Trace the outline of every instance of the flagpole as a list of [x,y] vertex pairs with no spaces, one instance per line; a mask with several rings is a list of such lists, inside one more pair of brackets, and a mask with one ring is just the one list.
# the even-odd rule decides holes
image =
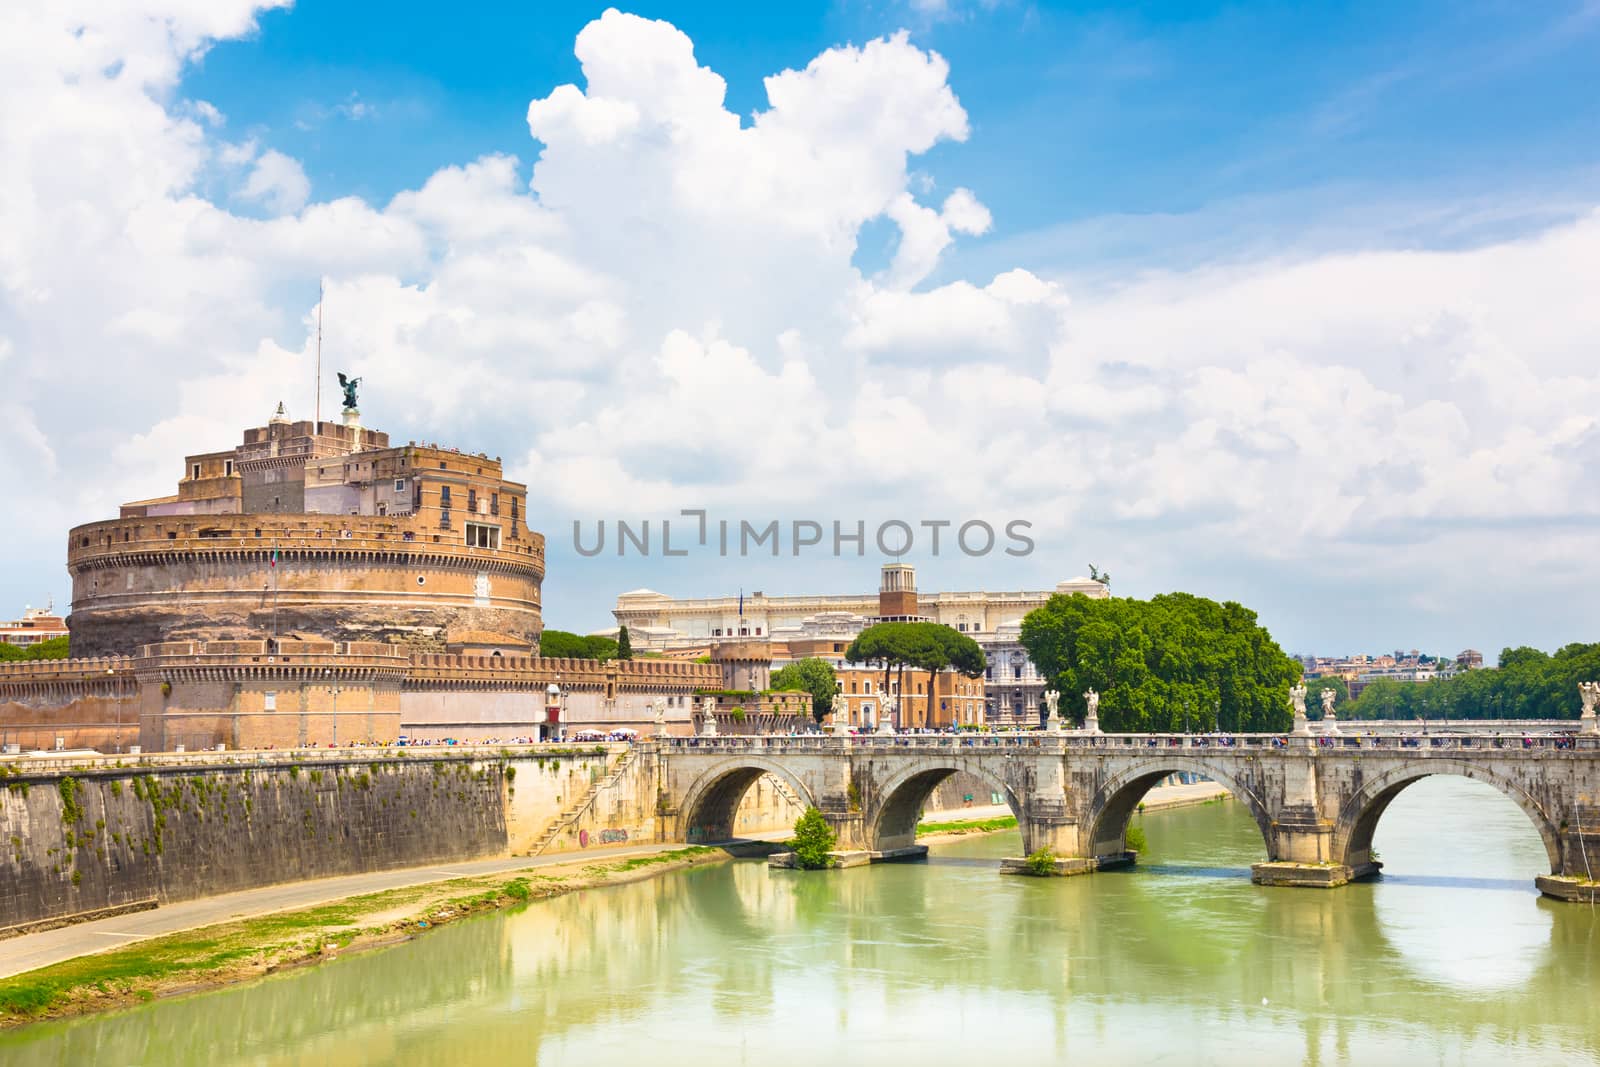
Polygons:
[[320,371],[322,348],[322,329],[323,307],[325,300],[325,289],[323,281],[319,278],[319,298],[316,343],[316,360],[314,434],[320,434],[320,394],[321,378]]

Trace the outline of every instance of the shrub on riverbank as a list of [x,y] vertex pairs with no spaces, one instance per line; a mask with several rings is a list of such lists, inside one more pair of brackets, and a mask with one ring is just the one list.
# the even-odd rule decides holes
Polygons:
[[826,869],[830,864],[829,852],[833,851],[836,841],[836,835],[817,808],[809,806],[796,823],[793,844],[797,867],[808,870]]
[[1042,848],[1028,855],[1024,862],[1025,869],[1028,874],[1036,876],[1052,876],[1055,872],[1056,856],[1053,850],[1046,848]]

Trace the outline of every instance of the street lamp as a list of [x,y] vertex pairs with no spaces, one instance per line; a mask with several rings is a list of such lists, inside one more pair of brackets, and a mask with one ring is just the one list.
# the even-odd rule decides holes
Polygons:
[[[551,728],[552,721],[559,730],[560,720],[560,710],[562,691],[557,681],[553,681],[546,686],[545,728],[543,732],[547,734],[552,732]],[[555,715],[552,720],[552,711]],[[542,739],[551,739],[547,737]]]

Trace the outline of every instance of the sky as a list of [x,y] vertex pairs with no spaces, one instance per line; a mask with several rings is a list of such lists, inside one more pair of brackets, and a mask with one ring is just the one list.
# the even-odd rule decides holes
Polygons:
[[[135,0],[113,4],[15,0],[0,9],[0,442],[8,463],[0,616],[68,595],[66,530],[174,488],[184,454],[228,447],[283,400],[294,417],[310,416],[319,282],[323,287],[324,413],[335,407],[334,370],[361,376],[363,421],[392,435],[501,456],[547,538],[546,625],[582,631],[608,626],[616,593],[644,586],[677,595],[869,591],[900,534],[873,543],[882,522],[906,522],[922,590],[1044,588],[1099,566],[1122,596],[1185,590],[1251,606],[1288,651],[1460,650],[1595,641],[1600,573],[1600,2],[1054,4],[981,0],[807,4],[457,5]],[[661,521],[687,530],[686,509],[784,531],[778,551],[660,553]],[[1026,523],[1030,553],[963,553],[952,532],[972,522]],[[791,548],[794,521],[867,529],[864,549]],[[653,552],[616,554],[616,521],[654,529]],[[612,539],[597,556],[575,549],[574,524],[590,546],[603,519]]]

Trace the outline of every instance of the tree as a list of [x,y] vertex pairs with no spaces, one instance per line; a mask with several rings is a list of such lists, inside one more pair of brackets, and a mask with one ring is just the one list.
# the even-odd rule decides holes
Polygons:
[[632,660],[633,654],[628,628],[624,625],[620,627],[617,640],[617,646],[616,659],[621,660]]
[[27,646],[18,646],[0,641],[0,661],[28,661],[65,659],[69,657],[69,637],[63,636],[49,639]]
[[770,687],[775,690],[805,691],[810,694],[812,702],[811,712],[814,719],[819,725],[831,710],[831,702],[839,687],[835,671],[826,661],[814,658],[805,658],[786,665],[771,676]]
[[590,659],[604,661],[616,658],[618,651],[618,642],[602,636],[586,636],[564,631],[545,629],[540,636],[540,655],[544,657]]
[[793,844],[793,849],[797,864],[801,869],[816,870],[827,868],[831,862],[829,855],[836,843],[836,835],[818,808],[809,806],[796,823]]
[[1091,599],[1080,594],[1055,596],[1023,619],[1022,641],[1035,665],[1060,693],[1074,720],[1081,723],[1087,710],[1083,694],[1091,687],[1100,692],[1099,716],[1104,729],[1119,732],[1175,732],[1182,729],[1266,732],[1288,729],[1292,722],[1287,690],[1300,675],[1300,664],[1282,652],[1251,611],[1234,602],[1221,603],[1184,593],[1171,593],[1143,601],[1131,598]]

